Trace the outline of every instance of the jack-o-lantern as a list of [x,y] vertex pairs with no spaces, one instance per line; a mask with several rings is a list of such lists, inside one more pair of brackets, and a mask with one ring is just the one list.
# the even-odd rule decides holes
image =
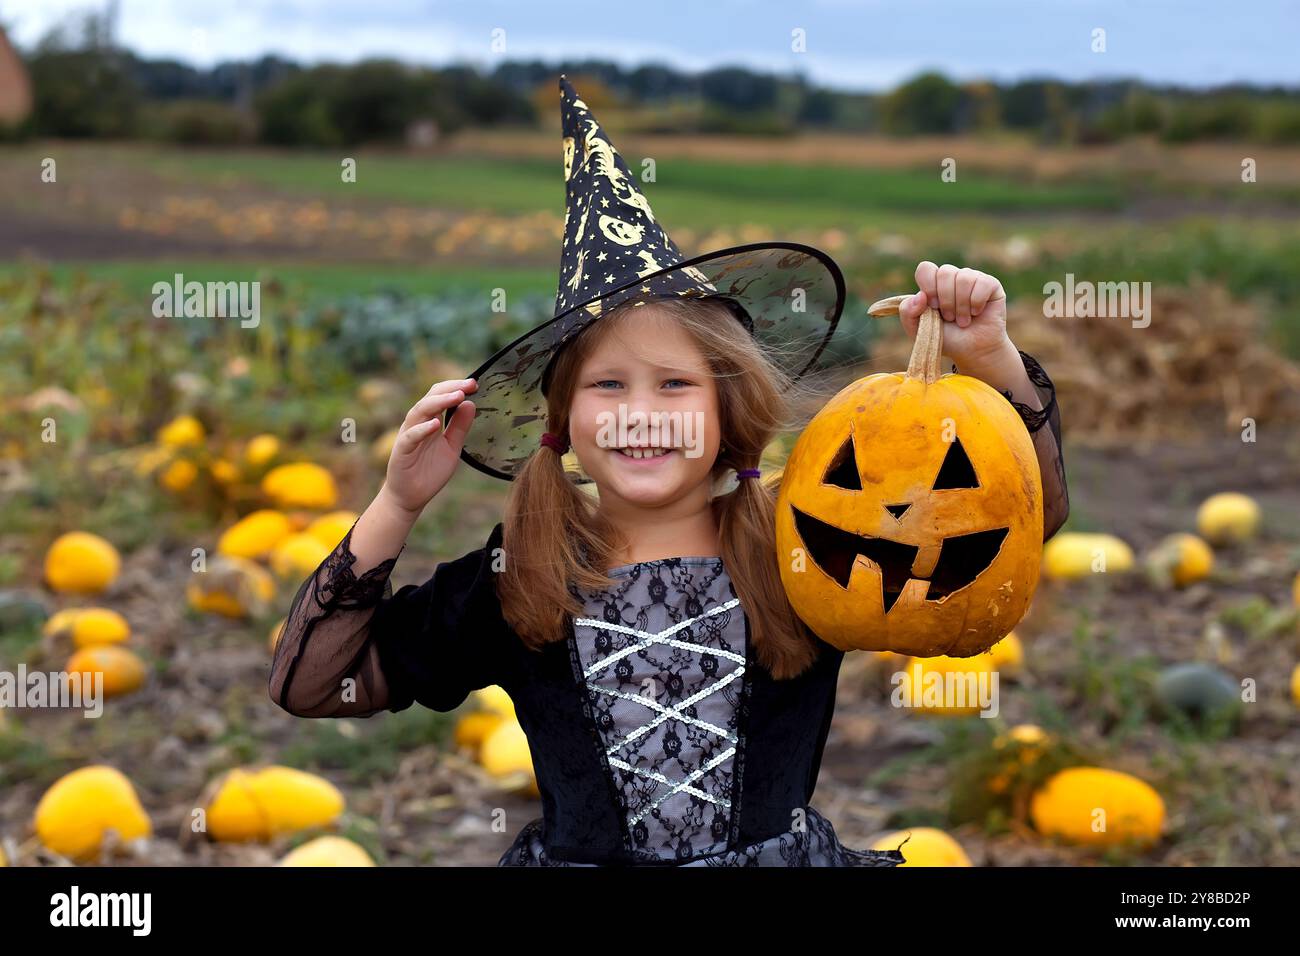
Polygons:
[[[908,372],[868,375],[836,394],[804,429],[787,462],[777,502],[776,539],[783,585],[795,611],[817,636],[841,650],[891,651],[922,657],[940,655],[966,657],[983,652],[1011,631],[1027,611],[1038,580],[1042,550],[1043,520],[1041,476],[1032,440],[1016,410],[994,388],[975,378],[956,374],[941,375],[942,319],[930,308],[921,318]],[[897,314],[903,295],[872,304],[871,315]]]

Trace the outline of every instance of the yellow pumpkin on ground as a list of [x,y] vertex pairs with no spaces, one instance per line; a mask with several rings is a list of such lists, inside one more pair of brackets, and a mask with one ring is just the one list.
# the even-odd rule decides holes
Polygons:
[[512,700],[504,689],[498,685],[492,685],[474,691],[474,697],[479,704],[486,709],[511,718],[515,717],[515,708]]
[[130,626],[126,619],[117,611],[107,608],[88,608],[76,618],[72,628],[72,634],[74,645],[79,648],[108,644],[116,644],[126,641],[130,635]]
[[244,451],[245,462],[254,467],[260,467],[271,461],[280,452],[280,442],[276,436],[269,434],[261,434],[250,439]]
[[187,598],[191,607],[203,613],[215,613],[234,619],[261,615],[275,595],[275,582],[270,573],[255,562],[242,558],[219,555],[209,561],[207,571],[194,573],[187,587]]
[[502,720],[499,725],[485,736],[479,752],[479,762],[491,775],[499,779],[504,784],[514,784],[535,796],[539,796],[528,740],[519,722],[514,719],[508,718]]
[[496,729],[508,718],[498,713],[490,711],[479,711],[466,714],[458,719],[455,730],[455,741],[457,745],[477,752],[481,747],[486,736]]
[[972,863],[962,847],[953,837],[941,830],[930,827],[916,827],[893,832],[876,840],[870,848],[874,850],[900,850],[906,861],[899,866],[941,867],[971,867]]
[[66,667],[67,673],[82,673],[83,689],[94,685],[85,682],[94,681],[96,674],[101,674],[104,697],[120,696],[137,690],[144,684],[149,670],[144,662],[129,649],[117,645],[107,644],[86,647],[76,652],[70,659]]
[[330,553],[332,549],[326,546],[317,538],[305,532],[300,532],[291,535],[280,542],[271,553],[271,567],[278,576],[300,580],[314,572]]
[[183,458],[172,461],[164,470],[158,479],[163,487],[174,493],[178,493],[187,489],[192,486],[198,477],[199,471],[198,467],[194,462]]
[[323,515],[311,522],[306,529],[306,534],[316,538],[331,551],[340,543],[360,516],[356,512],[341,510]]
[[157,440],[163,446],[171,449],[201,446],[206,438],[206,433],[202,424],[193,415],[182,415],[160,428],[157,434]]
[[331,824],[344,810],[345,802],[342,794],[333,784],[321,777],[288,767],[272,766],[256,770],[235,767],[225,775],[206,810],[207,833],[214,839],[225,842],[268,840],[283,834]]
[[59,536],[51,545],[46,554],[44,568],[46,581],[54,591],[91,594],[103,592],[117,578],[121,567],[120,555],[112,544],[100,536],[89,532],[73,531]]
[[1138,778],[1122,772],[1097,767],[1076,767],[1060,771],[1047,780],[1031,799],[1030,816],[1035,829],[1044,835],[1080,845],[1111,846],[1131,840],[1143,846],[1159,839],[1165,818],[1164,802],[1154,788]]
[[980,700],[981,689],[992,696],[996,674],[991,654],[979,654],[966,658],[944,656],[914,657],[907,662],[894,692],[895,704],[925,713],[949,716],[972,715],[980,713],[983,708]]
[[261,483],[261,490],[281,508],[302,508],[320,510],[334,508],[337,502],[337,489],[330,473],[319,465],[307,462],[298,462],[278,466],[267,473]]
[[[1043,508],[1040,470],[1030,434],[1012,406],[992,387],[975,377],[941,373],[943,322],[934,308],[922,314],[908,372],[869,375],[847,386],[825,404],[800,435],[786,463],[776,505],[777,558],[784,589],[796,613],[820,638],[842,650],[890,650],[922,656],[980,654],[1006,635],[1026,613],[1038,581],[1043,543]],[[872,304],[871,315],[897,315],[903,295]]]
[[282,542],[293,533],[289,517],[280,511],[269,509],[259,509],[248,514],[224,531],[218,541],[217,550],[221,554],[242,558],[254,559],[266,557]]
[[1291,678],[1291,689],[1293,700],[1297,707],[1300,707],[1300,664],[1297,664],[1292,673]]
[[1166,537],[1151,551],[1146,560],[1147,570],[1157,584],[1170,584],[1181,588],[1205,579],[1209,576],[1214,564],[1213,551],[1201,537],[1187,533],[1178,533]]
[[69,634],[75,647],[80,648],[104,644],[116,644],[126,641],[130,635],[129,622],[118,612],[108,608],[71,608],[62,610],[53,615],[44,625],[43,634],[53,637]]
[[85,612],[86,608],[65,608],[54,613],[43,625],[42,632],[45,636],[52,636],[71,631],[77,617]]
[[1022,672],[1024,655],[1023,646],[1017,635],[1012,631],[1000,641],[993,645],[989,652],[993,668],[1005,676],[1012,677],[1018,676]]
[[1136,563],[1133,551],[1127,543],[1113,535],[1097,533],[1070,532],[1057,535],[1043,547],[1043,572],[1052,580],[1074,580],[1101,573],[1112,574],[1130,572]]
[[354,842],[343,837],[332,835],[325,835],[307,842],[291,851],[278,862],[276,866],[293,867],[372,867],[377,866],[364,849]]
[[150,836],[152,832],[151,823],[129,779],[114,767],[95,765],[73,771],[56,781],[43,795],[35,810],[34,823],[37,836],[45,847],[58,854],[80,862],[87,862],[98,856],[106,834],[112,829],[122,842]]
[[1197,511],[1197,527],[1202,537],[1216,546],[1227,546],[1239,544],[1253,537],[1258,529],[1260,521],[1260,509],[1254,500],[1243,494],[1227,492],[1213,495],[1203,502]]
[[238,467],[232,461],[222,458],[213,461],[210,468],[213,477],[220,485],[230,485],[239,480],[240,475]]

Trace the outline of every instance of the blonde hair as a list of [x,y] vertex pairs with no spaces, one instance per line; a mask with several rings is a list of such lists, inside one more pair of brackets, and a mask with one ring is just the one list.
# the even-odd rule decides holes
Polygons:
[[[566,615],[579,616],[586,610],[568,587],[605,588],[613,583],[604,571],[627,543],[599,512],[594,498],[576,486],[557,452],[543,447],[531,456],[513,480],[503,519],[503,546],[508,558],[497,582],[504,619],[531,649],[568,638]],[[723,302],[707,299],[674,298],[653,300],[656,311],[677,321],[696,343],[714,375],[719,403],[721,446],[712,474],[715,485],[727,469],[758,468],[763,451],[780,431],[796,426],[790,396],[796,386],[773,362]],[[775,508],[780,475],[739,481],[735,490],[712,498],[723,562],[750,623],[750,636],[759,661],[777,680],[795,676],[812,664],[817,654],[812,633],[791,608],[781,580],[775,543]],[[547,399],[547,427],[552,434],[567,435],[568,414],[581,364],[600,341],[634,313],[634,299],[611,310],[560,349],[552,361]]]

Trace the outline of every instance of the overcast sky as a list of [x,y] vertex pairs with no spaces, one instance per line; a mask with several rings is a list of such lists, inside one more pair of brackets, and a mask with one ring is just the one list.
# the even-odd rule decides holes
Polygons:
[[[1300,87],[1300,0],[807,0],[715,0],[623,2],[466,0],[462,2],[400,0],[119,0],[118,41],[144,56],[174,58],[200,65],[276,53],[301,61],[348,61],[381,54],[430,65],[469,61],[486,67],[501,59],[605,58],[629,65],[660,61],[691,71],[729,63],[782,72],[798,69],[817,82],[845,89],[885,89],[927,68],[939,68],[956,79],[1049,76],[1069,80],[1123,76],[1196,87],[1239,81]],[[0,0],[0,19],[19,46],[30,46],[68,12],[103,6],[104,0]],[[803,29],[808,52],[791,52],[792,30]],[[1106,52],[1092,52],[1094,29],[1105,29]],[[504,30],[505,54],[492,52],[493,30]]]

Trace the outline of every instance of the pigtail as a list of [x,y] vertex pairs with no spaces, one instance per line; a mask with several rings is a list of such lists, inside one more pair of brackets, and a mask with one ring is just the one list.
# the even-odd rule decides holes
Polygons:
[[[775,514],[779,477],[739,479],[735,490],[713,498],[722,555],[742,604],[749,610],[751,638],[761,663],[777,680],[793,677],[805,670],[816,658],[811,633],[790,605],[780,574],[775,536]],[[798,635],[800,640],[790,640],[788,635]],[[758,467],[756,462],[740,467]]]
[[[567,615],[580,615],[583,606],[568,586],[571,581],[586,587],[602,587],[609,579],[592,571],[591,567],[606,567],[613,530],[597,515],[592,498],[577,486],[557,450],[543,446],[531,456],[513,480],[503,520],[504,569],[498,578],[498,587],[510,597],[502,602],[503,616],[525,644],[535,650],[550,642],[567,638]],[[551,430],[564,435],[567,426]]]

